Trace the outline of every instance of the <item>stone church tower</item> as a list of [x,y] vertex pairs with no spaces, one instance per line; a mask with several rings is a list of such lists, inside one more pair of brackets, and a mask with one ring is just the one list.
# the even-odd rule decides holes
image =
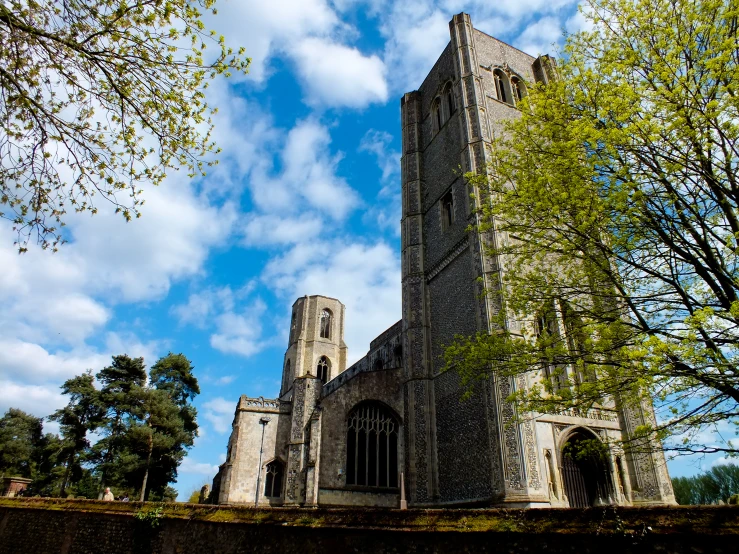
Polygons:
[[[467,231],[477,221],[469,199],[485,200],[461,178],[466,171],[485,171],[490,143],[501,122],[518,116],[517,104],[531,84],[555,78],[554,62],[547,56],[535,58],[473,28],[468,14],[457,14],[450,23],[450,41],[420,87],[401,98],[402,146],[402,319],[371,342],[368,354],[346,369],[347,349],[343,342],[344,306],[337,300],[321,296],[302,297],[294,303],[279,399],[270,400],[241,397],[238,403],[226,459],[214,481],[213,496],[219,503],[257,503],[261,505],[349,505],[398,507],[403,475],[408,505],[419,507],[477,505],[532,507],[675,503],[662,452],[636,454],[614,447],[638,426],[655,418],[650,404],[637,409],[622,409],[617,399],[609,399],[586,413],[516,414],[516,406],[506,400],[513,392],[530,386],[539,375],[520,376],[515,379],[491,377],[463,401],[463,389],[455,372],[442,372],[442,345],[450,343],[455,335],[494,331],[501,320],[514,334],[527,325],[501,313],[503,260],[489,257],[484,246],[503,237]],[[583,440],[595,440],[609,446],[607,459],[576,462],[563,454],[567,446]],[[567,333],[560,321],[550,322],[563,338]]]

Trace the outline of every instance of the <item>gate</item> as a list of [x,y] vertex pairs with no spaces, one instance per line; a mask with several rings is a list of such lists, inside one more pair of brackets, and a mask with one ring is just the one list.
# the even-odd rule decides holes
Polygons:
[[591,442],[595,440],[581,431],[571,437],[563,446],[562,461],[561,465],[564,488],[570,507],[582,508],[612,502],[613,492],[612,481],[605,458],[605,454],[601,454],[592,448],[588,449],[583,447],[583,441]]

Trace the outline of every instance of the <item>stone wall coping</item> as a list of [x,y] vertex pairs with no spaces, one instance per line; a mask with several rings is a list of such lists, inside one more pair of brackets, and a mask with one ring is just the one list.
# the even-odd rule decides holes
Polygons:
[[75,499],[25,498],[1,498],[0,503],[0,521],[9,510],[30,510],[73,511],[81,513],[104,513],[134,518],[137,514],[153,512],[161,507],[159,517],[163,519],[180,519],[214,522],[309,527],[322,527],[395,530],[427,532],[482,532],[508,534],[546,534],[620,536],[642,537],[646,535],[739,535],[739,506],[678,506],[567,508],[518,509],[413,509],[405,510],[382,508],[305,508],[226,506],[178,503],[124,502]]

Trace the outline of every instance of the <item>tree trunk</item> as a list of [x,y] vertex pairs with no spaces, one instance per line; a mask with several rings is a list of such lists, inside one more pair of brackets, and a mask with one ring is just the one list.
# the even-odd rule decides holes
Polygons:
[[[140,500],[142,502],[145,500],[146,488],[148,477],[149,472],[149,468],[153,450],[153,439],[152,435],[149,435],[148,440],[148,451],[145,472],[141,489]],[[152,426],[149,424],[150,428]]]
[[67,462],[66,471],[65,469],[65,474],[62,481],[60,491],[60,497],[65,498],[65,492],[72,466],[74,462],[75,453],[72,452]]

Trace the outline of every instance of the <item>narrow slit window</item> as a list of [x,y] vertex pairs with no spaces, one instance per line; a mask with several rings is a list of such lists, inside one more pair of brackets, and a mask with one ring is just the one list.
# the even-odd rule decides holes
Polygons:
[[450,228],[454,221],[454,213],[453,196],[451,190],[442,197],[441,204],[442,230],[446,230]]

